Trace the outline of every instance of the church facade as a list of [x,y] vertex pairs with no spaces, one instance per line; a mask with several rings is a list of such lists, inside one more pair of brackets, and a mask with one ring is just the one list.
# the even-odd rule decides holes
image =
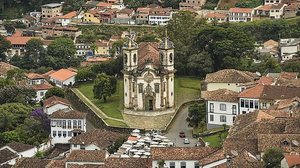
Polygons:
[[174,65],[174,44],[166,37],[159,43],[143,42],[139,44],[135,43],[131,38],[127,45],[123,47],[123,56],[124,66],[123,70],[124,78],[124,111],[129,110],[139,112],[139,111],[146,112],[160,112],[166,110],[174,109],[175,105],[174,99],[175,95],[174,90],[174,76],[175,72]]

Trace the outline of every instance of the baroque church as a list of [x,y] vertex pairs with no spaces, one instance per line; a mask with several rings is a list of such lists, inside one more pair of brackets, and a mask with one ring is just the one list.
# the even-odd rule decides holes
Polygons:
[[174,75],[176,70],[174,68],[174,45],[166,35],[160,43],[148,42],[143,42],[139,44],[135,43],[132,37],[130,37],[129,42],[122,48],[124,65],[123,71],[124,77],[124,111],[141,112],[161,112],[171,110],[175,108],[174,99],[175,95],[174,90]]

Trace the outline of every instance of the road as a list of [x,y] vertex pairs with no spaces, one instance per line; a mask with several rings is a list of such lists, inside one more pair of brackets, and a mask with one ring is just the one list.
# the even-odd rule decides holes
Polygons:
[[[163,135],[167,137],[173,142],[174,142],[175,146],[180,147],[188,147],[195,146],[197,139],[193,138],[192,137],[192,128],[190,127],[188,127],[188,122],[187,124],[186,119],[188,115],[188,106],[186,106],[180,111],[178,111],[178,113],[171,126],[167,133],[167,134]],[[180,138],[178,133],[182,131],[185,132],[186,137],[189,138],[190,142],[190,144],[184,144],[183,142],[184,138]]]

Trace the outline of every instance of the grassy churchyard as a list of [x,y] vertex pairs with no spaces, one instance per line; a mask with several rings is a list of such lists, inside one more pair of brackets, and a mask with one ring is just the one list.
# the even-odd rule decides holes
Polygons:
[[[80,92],[86,97],[97,107],[104,113],[109,117],[121,120],[123,120],[122,109],[123,111],[123,81],[121,78],[117,83],[117,91],[112,96],[107,98],[107,102],[102,101],[104,100],[95,99],[94,96],[93,91],[93,87],[94,83],[83,83],[79,85],[78,90]],[[176,105],[177,107],[181,105],[181,104],[190,100],[193,100],[200,97],[200,80],[196,78],[184,77],[175,77],[175,99]],[[109,119],[105,119],[105,120],[109,125],[113,126],[117,126],[126,127],[125,120],[124,123],[123,123],[119,121]]]

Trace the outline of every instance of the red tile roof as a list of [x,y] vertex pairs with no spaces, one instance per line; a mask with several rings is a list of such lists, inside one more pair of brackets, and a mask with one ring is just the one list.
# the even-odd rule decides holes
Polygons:
[[9,147],[17,152],[23,152],[28,150],[31,149],[35,148],[35,146],[21,143],[17,142],[12,142],[7,144],[4,146],[8,146]]
[[65,112],[67,111],[60,110],[58,111],[57,111],[51,114],[50,117],[50,118],[59,119],[84,119],[86,117],[87,113],[85,113],[73,110],[71,111]]
[[76,16],[77,14],[77,12],[75,11],[71,11],[73,12],[70,12],[62,16],[59,16],[55,18],[66,19],[70,19]]
[[100,163],[105,161],[107,152],[103,150],[73,150],[70,154],[68,158],[67,157],[67,162],[95,162]]
[[103,62],[111,60],[111,58],[105,57],[89,57],[89,59],[88,57],[86,61],[89,62]]
[[77,73],[74,72],[67,69],[61,69],[49,75],[49,77],[60,81],[64,81],[76,75]]
[[69,101],[66,99],[60,97],[54,96],[51,97],[47,99],[43,100],[43,106],[45,106],[47,108],[57,104],[63,104],[67,106],[70,106],[71,105]]
[[253,9],[251,8],[231,8],[230,7],[229,12],[236,13],[251,13]]
[[26,73],[25,76],[29,79],[44,79],[44,76],[40,74],[34,73]]
[[45,84],[31,85],[32,89],[36,90],[34,91],[41,90],[48,90],[52,88],[53,86],[47,83],[43,83]]
[[219,13],[207,13],[205,17],[206,18],[216,18],[225,19],[227,16],[227,14]]
[[258,76],[256,74],[246,71],[241,71],[233,69],[224,69],[216,72],[207,74],[205,80],[205,82],[210,83],[245,83],[254,81]]
[[292,167],[297,165],[298,167],[300,164],[300,155],[298,154],[285,154],[284,157],[286,161],[287,162],[289,167]]
[[238,100],[238,93],[230,90],[224,89],[217,89],[219,90],[209,91],[205,91],[201,93],[201,97],[205,99],[205,100],[214,101],[231,102],[236,102],[237,104]]
[[138,64],[139,68],[140,68],[144,67],[147,62],[148,61],[150,60],[155,66],[159,66],[160,63],[159,58],[158,44],[154,42],[143,42],[139,44],[138,52],[139,66]]
[[31,39],[35,37],[25,37],[21,36],[23,37],[6,37],[7,40],[11,42],[12,45],[26,45],[26,43]]
[[7,72],[12,69],[19,68],[15,66],[8,63],[2,62],[0,62],[0,75],[6,75]]
[[95,6],[100,7],[110,7],[113,6],[109,3],[104,2],[100,2]]

